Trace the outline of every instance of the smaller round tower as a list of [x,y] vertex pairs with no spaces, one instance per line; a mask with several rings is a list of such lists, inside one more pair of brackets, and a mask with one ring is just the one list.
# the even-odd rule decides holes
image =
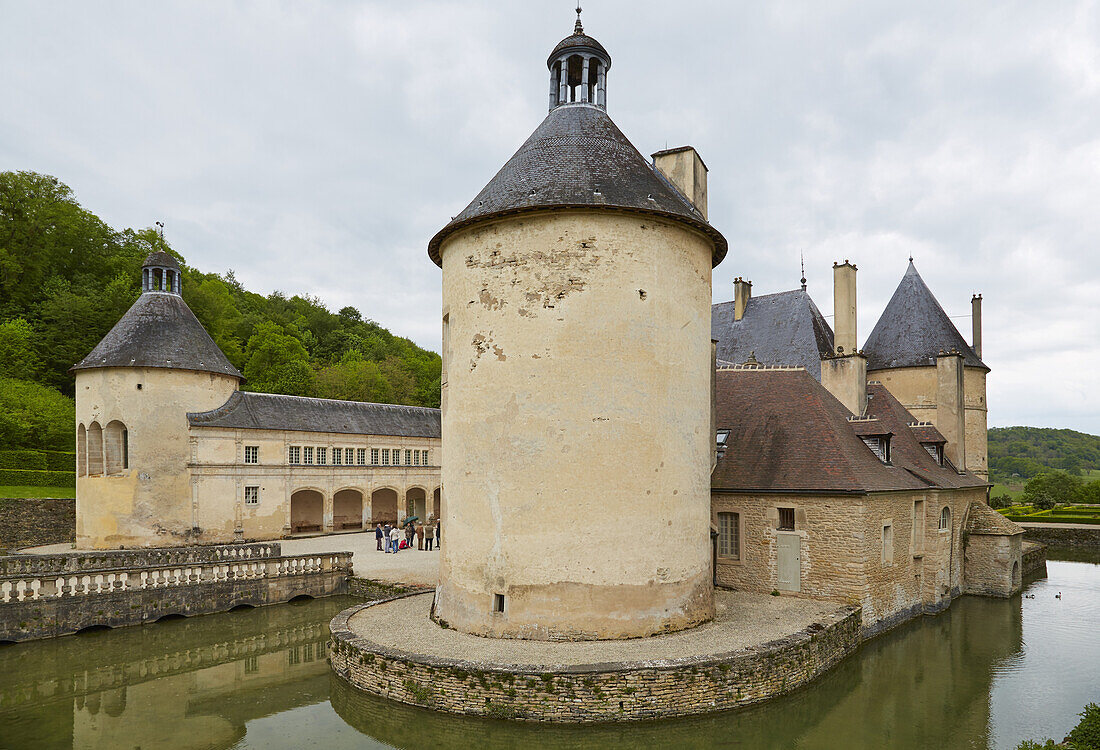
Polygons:
[[201,535],[193,519],[188,464],[190,457],[187,412],[208,410],[224,404],[243,378],[202,326],[181,296],[181,271],[178,263],[168,252],[151,252],[142,265],[142,295],[87,357],[71,368],[76,377],[77,543],[80,547],[106,548],[185,545]]

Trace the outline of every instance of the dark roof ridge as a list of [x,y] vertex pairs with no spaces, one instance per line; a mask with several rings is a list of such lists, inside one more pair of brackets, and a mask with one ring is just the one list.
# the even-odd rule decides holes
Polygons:
[[430,411],[439,411],[439,408],[413,405],[391,404],[393,403],[361,401],[349,399],[334,399],[257,391],[236,391],[239,393],[261,398],[282,398],[336,404],[348,404],[381,407],[390,407],[400,409],[414,409]]

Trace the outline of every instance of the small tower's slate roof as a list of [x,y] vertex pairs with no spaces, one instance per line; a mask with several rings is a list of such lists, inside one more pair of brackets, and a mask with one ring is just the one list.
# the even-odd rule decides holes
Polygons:
[[955,350],[962,354],[964,366],[988,369],[956,328],[910,261],[907,271],[863,347],[868,369],[873,370],[934,365],[939,352]]
[[834,333],[806,290],[794,290],[750,298],[741,321],[735,321],[735,303],[731,301],[712,305],[712,339],[718,341],[717,358],[738,363],[745,362],[754,352],[756,360],[765,365],[786,365],[803,367],[820,381],[821,359],[833,351]]
[[174,256],[164,251],[154,251],[147,256],[143,262],[143,267],[153,266],[158,267],[167,268],[179,271],[180,267],[178,262]]
[[976,501],[970,504],[967,520],[967,530],[970,534],[987,535],[1005,535],[1012,536],[1025,533],[1024,528],[1008,519],[985,503]]
[[211,427],[241,429],[258,429],[387,436],[439,438],[441,434],[440,410],[433,408],[301,397],[275,394],[235,391],[223,406],[207,412],[187,413],[189,424],[193,427]]
[[650,164],[622,133],[603,109],[589,103],[572,103],[557,106],[468,206],[432,238],[429,244],[429,257],[440,266],[440,246],[446,237],[462,228],[499,217],[540,210],[575,208],[599,208],[660,216],[690,225],[708,236],[715,244],[712,264],[717,265],[727,253],[727,241],[679,191]]
[[610,56],[602,44],[592,37],[584,33],[578,23],[577,29],[575,33],[561,40],[553,49],[548,58],[548,65],[552,63],[558,56],[561,51],[575,47],[578,51],[586,49],[591,49],[603,54],[608,59],[608,69],[610,69]]
[[110,331],[86,357],[72,367],[70,371],[110,367],[147,367],[192,370],[224,374],[243,379],[242,375],[228,360],[180,296],[169,292],[147,292],[142,294]]

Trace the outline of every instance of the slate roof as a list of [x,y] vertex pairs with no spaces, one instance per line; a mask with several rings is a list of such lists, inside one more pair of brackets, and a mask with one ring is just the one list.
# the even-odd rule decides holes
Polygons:
[[311,398],[274,394],[236,391],[232,394],[225,404],[211,411],[187,414],[191,427],[211,427],[245,429],[261,429],[406,437],[440,438],[441,434],[440,410],[423,407]]
[[542,123],[467,207],[431,239],[428,250],[431,260],[441,266],[439,250],[444,239],[459,229],[502,216],[549,209],[578,208],[600,208],[660,216],[688,224],[708,236],[714,243],[713,264],[717,265],[727,253],[726,240],[679,191],[650,164],[626,138],[603,109],[588,103],[562,104],[550,111]]
[[602,44],[592,37],[583,33],[583,29],[578,25],[575,30],[575,33],[563,39],[554,47],[547,60],[548,66],[552,64],[561,51],[569,48],[590,49],[597,51],[607,58],[607,69],[609,70],[611,65],[610,61],[611,57]]
[[143,262],[143,267],[152,266],[167,268],[179,271],[180,267],[175,257],[164,251],[154,251],[147,256]]
[[1016,535],[1025,533],[1024,528],[1006,518],[983,502],[971,502],[967,518],[967,531],[972,534],[987,535]]
[[909,428],[911,433],[920,443],[946,443],[946,438],[938,430],[934,425],[928,424],[926,425],[922,424],[920,425],[914,425]]
[[169,292],[144,292],[86,358],[71,367],[70,371],[108,367],[148,367],[192,370],[225,374],[244,379],[242,375],[228,360],[180,296]]
[[712,339],[718,341],[717,356],[724,360],[743,364],[753,352],[761,364],[802,366],[820,381],[820,358],[833,352],[834,338],[832,329],[805,290],[794,290],[750,298],[741,321],[734,321],[735,303],[731,301],[712,305]]
[[865,343],[863,350],[868,359],[868,370],[934,365],[940,351],[957,350],[963,355],[963,365],[989,369],[960,334],[910,261],[908,268],[895,292]]
[[948,466],[940,467],[908,431],[907,423],[914,420],[882,386],[873,388],[867,410],[885,432],[894,433],[891,442],[891,464],[883,464],[859,437],[847,409],[804,370],[747,370],[721,370],[716,373],[716,428],[731,430],[724,456],[720,457],[712,475],[712,488],[719,491],[806,492],[825,494],[986,486],[984,481],[972,474],[959,474]]

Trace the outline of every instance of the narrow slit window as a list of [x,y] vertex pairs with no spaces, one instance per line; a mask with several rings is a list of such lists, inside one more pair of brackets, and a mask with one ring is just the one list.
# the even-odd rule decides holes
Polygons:
[[505,598],[503,594],[494,594],[493,603],[493,613],[503,613],[505,610]]

